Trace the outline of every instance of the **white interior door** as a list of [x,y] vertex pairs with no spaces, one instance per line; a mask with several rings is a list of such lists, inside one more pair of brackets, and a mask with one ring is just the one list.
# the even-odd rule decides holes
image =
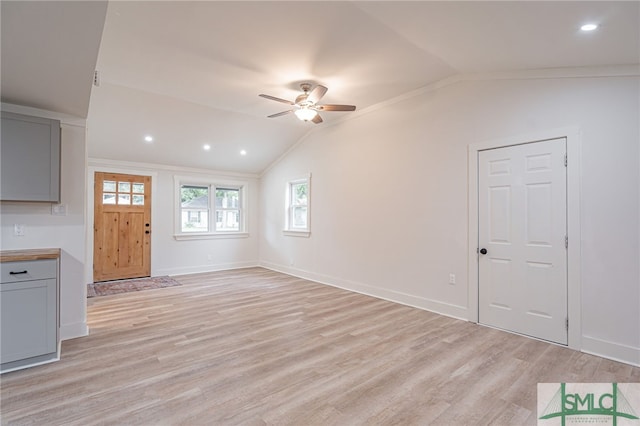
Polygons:
[[567,263],[566,238],[567,233],[566,196],[566,140],[564,138],[481,151],[478,156],[479,272],[479,322],[488,325],[567,345]]

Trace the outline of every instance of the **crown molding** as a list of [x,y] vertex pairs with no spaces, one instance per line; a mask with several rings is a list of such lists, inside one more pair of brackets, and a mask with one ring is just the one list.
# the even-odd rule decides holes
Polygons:
[[88,167],[95,167],[127,169],[146,171],[163,171],[211,176],[251,179],[258,179],[260,176],[256,174],[225,171],[177,166],[162,164],[136,162],[117,160],[94,158],[90,157],[88,160]]
[[312,134],[342,123],[407,100],[442,89],[462,82],[477,81],[524,80],[557,79],[600,78],[623,77],[640,77],[640,64],[631,64],[629,65],[612,65],[592,67],[575,67],[520,70],[500,72],[456,74],[394,97],[353,112],[324,125],[320,128],[313,128],[305,134],[280,156],[266,167],[259,175],[261,178],[307,139]]

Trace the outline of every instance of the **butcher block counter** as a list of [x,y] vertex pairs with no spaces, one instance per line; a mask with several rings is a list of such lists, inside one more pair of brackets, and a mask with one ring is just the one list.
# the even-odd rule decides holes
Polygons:
[[43,249],[35,249],[13,250],[8,250],[0,251],[0,262],[27,261],[32,260],[55,259],[59,259],[60,255],[60,249],[56,248],[45,248]]
[[0,251],[0,301],[1,305],[0,332],[0,374],[15,370],[59,360],[59,267],[61,251],[56,248],[44,249],[8,250]]

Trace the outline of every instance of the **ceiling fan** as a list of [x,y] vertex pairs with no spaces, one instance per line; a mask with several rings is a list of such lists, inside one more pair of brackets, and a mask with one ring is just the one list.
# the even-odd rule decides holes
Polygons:
[[295,108],[268,116],[268,118],[273,118],[285,115],[293,112],[301,121],[311,121],[316,124],[323,122],[319,114],[320,111],[353,111],[357,108],[352,105],[342,105],[328,104],[322,105],[317,103],[324,96],[328,89],[321,85],[317,85],[314,89],[310,91],[312,85],[309,83],[302,83],[300,87],[303,93],[296,98],[294,102],[264,94],[258,95],[261,97],[290,105]]

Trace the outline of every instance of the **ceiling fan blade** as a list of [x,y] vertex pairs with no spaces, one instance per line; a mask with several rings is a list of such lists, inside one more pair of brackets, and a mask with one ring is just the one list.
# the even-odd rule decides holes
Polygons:
[[350,105],[333,105],[330,104],[326,105],[318,105],[315,107],[319,110],[326,111],[354,111],[356,108],[356,106]]
[[269,118],[273,118],[285,115],[293,112],[293,110],[287,110],[289,111],[285,111],[278,113],[267,116]]
[[320,85],[317,85],[309,94],[306,100],[315,104],[316,103],[324,96],[328,89],[324,86]]
[[259,96],[264,98],[291,105],[294,105],[294,102],[293,102],[279,98],[272,96],[264,94],[259,94]]
[[318,113],[311,121],[316,124],[322,123],[324,121]]

